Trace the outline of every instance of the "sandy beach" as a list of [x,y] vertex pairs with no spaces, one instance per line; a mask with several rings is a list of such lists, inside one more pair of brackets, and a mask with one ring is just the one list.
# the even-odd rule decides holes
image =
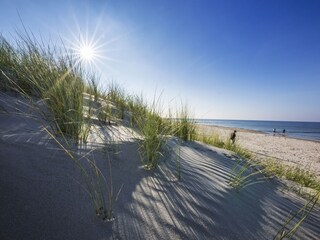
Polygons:
[[0,240],[320,240],[320,70],[320,1],[215,1],[211,0],[197,1],[48,1],[30,0],[26,1],[1,1],[0,27]]
[[[236,129],[237,133],[236,142],[244,148],[249,150],[256,154],[259,159],[273,158],[285,164],[292,166],[297,166],[300,168],[309,170],[314,173],[320,178],[320,142],[297,139],[287,137],[280,134],[275,135],[241,129]],[[231,132],[235,129],[231,128],[205,125],[199,125],[198,127],[200,131],[210,135],[215,133],[220,135],[223,139],[228,139]]]
[[[112,179],[114,221],[106,222],[96,217],[89,195],[84,190],[84,182],[79,170],[66,154],[42,129],[41,125],[35,119],[20,115],[0,113],[0,181],[1,203],[0,218],[0,239],[166,239],[272,239],[284,222],[285,218],[302,207],[307,202],[294,193],[285,191],[280,183],[274,180],[252,185],[237,193],[228,183],[234,163],[233,154],[229,151],[194,142],[186,142],[180,145],[174,137],[168,143],[168,150],[161,160],[158,168],[153,171],[148,171],[143,168],[139,157],[137,140],[125,126],[95,126],[96,131],[92,131],[87,145],[75,149],[79,158],[86,154],[93,158],[108,180]],[[320,211],[317,206],[296,233],[297,239],[318,239],[319,234]],[[257,149],[261,143],[253,140],[257,138],[266,142],[271,139],[298,144],[317,144],[311,142],[268,136],[262,134],[240,131],[237,138],[241,144],[251,138]],[[96,140],[97,130],[104,134],[106,142],[110,137],[110,132],[116,133],[119,140],[116,153],[109,152],[106,156],[105,144]],[[1,98],[1,106],[9,112],[12,106],[20,106],[22,102],[17,98],[6,96]],[[176,179],[177,159],[181,162],[181,180]],[[107,160],[110,156],[112,177]],[[24,112],[31,112],[26,108]]]

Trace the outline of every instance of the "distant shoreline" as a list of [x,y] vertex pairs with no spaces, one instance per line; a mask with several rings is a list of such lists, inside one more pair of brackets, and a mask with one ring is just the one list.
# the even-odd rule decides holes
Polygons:
[[[244,131],[251,132],[260,133],[279,136],[285,135],[285,137],[308,141],[320,142],[320,123],[314,122],[302,122],[268,121],[264,121],[242,120],[230,120],[198,119],[193,119],[197,125],[201,125],[212,126],[224,128],[229,129],[238,129]],[[277,130],[274,134],[273,129]],[[281,131],[285,130],[284,135]]]
[[[216,125],[208,124],[203,124],[197,123],[195,124],[199,126],[214,127],[219,128],[232,131],[235,130],[243,132],[260,134],[264,134],[270,136],[274,136],[272,135],[274,134],[261,131],[248,129],[236,127],[229,127]],[[286,134],[284,137],[281,132],[276,132],[274,137],[282,137],[294,139],[298,140],[311,142],[320,143],[320,140],[316,140],[300,138],[289,136]]]
[[245,132],[257,133],[262,134],[268,134],[262,131],[248,129],[236,127],[229,127],[217,125],[209,124],[196,123],[196,125],[202,126],[215,127],[224,129],[232,131],[230,130],[237,130],[237,131],[239,130]]
[[260,155],[278,159],[283,163],[292,166],[298,166],[303,169],[309,170],[315,173],[320,179],[320,141],[307,140],[285,136],[285,137],[280,134],[273,136],[273,134],[239,128],[224,127],[211,125],[197,124],[197,128],[200,134],[202,133],[208,135],[217,134],[224,140],[229,138],[230,134],[234,129],[238,131],[236,138],[236,142],[242,147],[252,152]]
[[297,121],[281,120],[256,120],[234,119],[206,119],[196,118],[191,119],[197,121],[197,120],[204,121],[235,121],[252,122],[272,122],[274,123],[279,122],[288,123],[286,122],[297,123],[313,123],[320,124],[320,121]]

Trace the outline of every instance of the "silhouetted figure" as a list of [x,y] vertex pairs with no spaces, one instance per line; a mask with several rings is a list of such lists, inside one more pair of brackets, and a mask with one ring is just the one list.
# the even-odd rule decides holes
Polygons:
[[235,129],[233,133],[231,133],[230,138],[230,139],[232,142],[234,144],[236,136],[236,132],[237,132]]
[[276,128],[273,128],[273,136],[275,136],[276,130]]
[[282,132],[283,136],[285,136],[286,130],[284,128]]

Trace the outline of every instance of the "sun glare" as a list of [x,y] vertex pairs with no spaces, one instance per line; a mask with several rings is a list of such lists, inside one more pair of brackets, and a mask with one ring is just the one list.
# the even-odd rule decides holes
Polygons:
[[114,58],[110,57],[112,51],[111,44],[120,38],[117,36],[110,39],[106,37],[109,33],[105,33],[105,28],[100,28],[100,21],[98,21],[98,24],[94,27],[82,29],[76,20],[75,25],[76,32],[70,28],[69,30],[70,34],[69,38],[64,36],[63,39],[68,43],[67,45],[70,50],[68,53],[70,53],[75,61],[74,65],[83,67],[85,70],[97,72],[101,73],[103,71],[101,67],[102,66],[110,69],[107,63],[111,61],[116,61]]
[[87,45],[82,45],[84,46],[80,46],[79,51],[79,53],[81,60],[88,61],[90,61],[94,59],[95,53],[94,49],[91,46]]

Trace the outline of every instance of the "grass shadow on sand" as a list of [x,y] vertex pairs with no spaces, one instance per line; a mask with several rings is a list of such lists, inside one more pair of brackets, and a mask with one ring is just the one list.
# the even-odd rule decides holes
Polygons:
[[76,167],[66,156],[64,152],[29,143],[8,143],[1,140],[0,144],[1,146],[0,156],[1,160],[0,188],[2,197],[1,200],[0,225],[2,230],[0,234],[0,239],[98,239],[103,237],[111,231],[106,231],[107,226],[99,219],[95,217],[89,196],[85,193],[80,185],[75,180],[82,182],[82,177],[79,171]]
[[[181,145],[181,181],[175,181],[174,176],[176,155],[172,152],[165,156],[165,162],[154,171],[147,171],[142,168],[136,142],[122,141],[117,147],[118,151],[116,155],[111,155],[113,187],[117,199],[114,203],[115,221],[107,223],[96,217],[89,197],[75,179],[81,183],[82,176],[79,171],[62,150],[48,145],[40,145],[32,142],[8,141],[1,136],[0,141],[0,174],[1,208],[0,217],[1,239],[209,239],[271,239],[291,210],[296,212],[304,203],[293,194],[287,195],[283,194],[275,182],[267,182],[250,186],[239,192],[234,191],[227,183],[234,162],[226,157],[216,148],[197,143],[186,143]],[[313,239],[320,234],[317,225],[319,221],[319,213],[310,215],[297,234],[298,238]],[[103,173],[109,172],[103,145],[94,151],[94,159]],[[89,151],[89,149],[81,149],[81,155]]]
[[[276,182],[266,182],[250,186],[237,193],[226,183],[234,163],[214,148],[196,143],[188,143],[181,146],[181,181],[172,181],[175,170],[174,156],[169,159],[156,170],[153,175],[142,179],[135,187],[131,197],[121,204],[122,208],[113,230],[122,239],[222,239],[272,239],[288,214],[296,211],[305,203],[293,194],[288,195],[282,194]],[[319,215],[311,214],[299,230],[297,234],[298,238],[313,239],[319,235],[320,231],[317,227]]]
[[[120,216],[122,207],[126,204],[132,193],[138,184],[153,173],[145,171],[141,168],[136,144],[131,142],[124,142],[118,146],[122,151],[116,155],[110,153],[114,194],[113,203],[116,220],[112,222],[105,222],[97,218],[89,196],[83,189],[85,182],[79,170],[61,149],[32,143],[8,142],[0,139],[0,186],[1,196],[0,226],[2,230],[0,234],[0,239],[118,239],[120,235],[113,229]],[[104,147],[93,151],[95,162],[107,179],[109,170]],[[91,150],[89,148],[81,150],[80,156]]]

